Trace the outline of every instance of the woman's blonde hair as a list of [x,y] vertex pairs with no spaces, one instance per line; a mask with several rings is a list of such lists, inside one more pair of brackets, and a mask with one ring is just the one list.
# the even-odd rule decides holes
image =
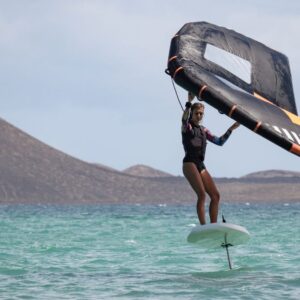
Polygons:
[[204,108],[205,107],[203,103],[199,102],[195,102],[197,103],[192,104],[191,108],[191,112],[192,112],[196,109],[200,108]]

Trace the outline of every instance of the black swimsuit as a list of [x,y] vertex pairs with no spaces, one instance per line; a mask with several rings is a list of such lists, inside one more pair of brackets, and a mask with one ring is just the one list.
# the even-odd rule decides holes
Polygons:
[[191,124],[190,123],[189,129],[184,132],[182,132],[182,140],[185,152],[185,156],[183,160],[183,162],[193,162],[196,166],[199,172],[203,171],[206,168],[203,161],[204,161],[205,155],[206,146],[207,140],[206,133],[203,127]]
[[227,140],[231,134],[231,129],[227,130],[225,134],[220,137],[213,135],[208,129],[203,126],[193,124],[190,120],[190,112],[191,114],[190,103],[184,112],[182,119],[182,141],[184,148],[185,152],[185,156],[182,162],[191,162],[195,164],[199,172],[200,172],[207,168],[205,167],[204,162],[207,140],[217,145],[222,146]]

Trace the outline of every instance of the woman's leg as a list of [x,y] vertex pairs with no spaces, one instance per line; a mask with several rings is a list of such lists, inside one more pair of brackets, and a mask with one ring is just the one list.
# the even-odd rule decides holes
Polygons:
[[184,163],[183,164],[183,171],[184,175],[190,184],[197,195],[198,199],[197,200],[197,212],[199,220],[201,225],[203,225],[206,223],[205,220],[205,188],[203,183],[199,172],[195,164],[191,162],[186,162]]
[[210,219],[211,223],[215,223],[217,222],[218,214],[218,209],[219,205],[220,195],[212,178],[209,173],[205,168],[201,173],[201,177],[206,191],[210,197],[211,201],[210,200],[209,211]]

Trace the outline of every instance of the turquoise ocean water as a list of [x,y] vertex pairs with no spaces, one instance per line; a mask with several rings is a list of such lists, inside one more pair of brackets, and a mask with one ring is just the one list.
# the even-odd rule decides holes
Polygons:
[[222,211],[229,222],[245,226],[251,234],[249,244],[230,248],[233,270],[229,270],[224,249],[216,250],[204,250],[186,242],[187,235],[197,220],[194,205],[179,206],[157,205],[92,205],[82,206],[0,205],[0,299],[300,299],[300,220],[299,215],[300,203],[278,204],[222,204]]

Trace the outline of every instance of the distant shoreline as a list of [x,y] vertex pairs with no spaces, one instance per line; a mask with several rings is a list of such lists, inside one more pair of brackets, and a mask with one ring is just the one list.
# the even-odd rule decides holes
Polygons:
[[[1,145],[0,154],[0,204],[6,204],[56,205],[63,204],[67,205],[114,204],[118,205],[123,204],[160,205],[158,204],[177,205],[181,204],[196,205],[196,195],[183,176],[174,176],[168,173],[140,164],[133,166],[122,171],[118,171],[104,165],[88,163],[64,153],[36,139],[0,118]],[[221,202],[226,203],[293,203],[300,202],[300,173],[281,170],[268,170],[249,174],[238,178],[214,178],[221,195]]]

